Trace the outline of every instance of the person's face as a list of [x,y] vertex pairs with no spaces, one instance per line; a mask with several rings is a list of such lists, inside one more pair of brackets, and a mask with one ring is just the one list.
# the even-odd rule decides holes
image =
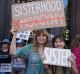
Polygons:
[[61,40],[58,38],[57,38],[54,43],[54,47],[57,48],[64,48],[65,44],[63,40]]
[[8,44],[3,44],[2,47],[3,52],[4,51],[8,51]]
[[45,44],[47,39],[47,37],[43,34],[42,33],[38,36],[37,37],[37,42],[40,44]]

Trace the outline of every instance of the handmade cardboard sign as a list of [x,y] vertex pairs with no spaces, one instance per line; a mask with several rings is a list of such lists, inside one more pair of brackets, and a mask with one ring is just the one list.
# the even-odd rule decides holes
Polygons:
[[0,65],[0,72],[11,72],[12,70],[12,65],[9,63],[3,63],[1,64]]
[[71,53],[70,49],[63,49],[55,48],[51,48],[45,47],[45,48],[44,52],[46,57],[43,62],[44,64],[57,65],[58,66],[71,67],[71,64],[69,60],[68,59],[70,55],[71,57]]
[[12,5],[12,27],[16,27],[20,29],[32,30],[37,29],[51,28],[54,27],[62,27],[66,26],[65,20],[64,7],[63,0],[45,0],[41,1],[38,1],[25,3]]
[[22,31],[17,32],[16,38],[23,39],[24,40],[28,40],[30,35],[30,32],[32,31],[26,31],[22,30]]

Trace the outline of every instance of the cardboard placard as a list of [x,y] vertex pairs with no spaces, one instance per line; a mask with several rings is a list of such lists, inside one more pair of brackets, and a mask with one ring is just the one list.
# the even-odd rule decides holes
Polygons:
[[45,52],[46,59],[42,62],[45,64],[55,65],[58,66],[71,67],[71,64],[69,60],[68,59],[70,55],[71,57],[71,53],[70,49],[63,49],[55,48],[51,48],[45,47],[44,54]]
[[64,4],[63,0],[44,0],[42,1],[38,1],[25,3],[12,5],[12,27],[18,27],[20,29],[32,30],[37,29],[51,28],[54,27],[62,27],[66,26],[65,19],[64,9],[64,5],[63,2]]

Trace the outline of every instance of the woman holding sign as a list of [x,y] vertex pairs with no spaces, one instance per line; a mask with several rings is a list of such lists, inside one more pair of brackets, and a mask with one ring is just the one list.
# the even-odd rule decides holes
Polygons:
[[[55,36],[52,40],[52,44],[54,45],[51,45],[55,48],[59,48],[63,49],[65,46],[65,42],[62,36],[60,35]],[[55,70],[55,74],[71,74],[70,71],[70,69],[66,67],[55,66],[54,68]],[[79,74],[78,73],[75,63],[75,56],[72,54],[69,58],[70,63],[71,62],[72,71],[74,71],[75,74]],[[74,73],[72,73],[72,74],[73,74]]]
[[46,65],[42,64],[42,60],[44,59],[44,52],[43,54],[44,50],[44,47],[47,47],[45,46],[49,47],[50,46],[49,39],[48,35],[47,34],[44,30],[37,30],[35,35],[33,44],[28,45],[24,47],[22,47],[20,51],[16,52],[16,31],[19,29],[14,28],[12,29],[11,30],[12,35],[13,33],[13,37],[10,48],[10,52],[13,56],[14,55],[22,57],[26,59],[28,59],[28,66],[26,72],[26,74],[52,74],[51,71],[51,70],[48,65]]

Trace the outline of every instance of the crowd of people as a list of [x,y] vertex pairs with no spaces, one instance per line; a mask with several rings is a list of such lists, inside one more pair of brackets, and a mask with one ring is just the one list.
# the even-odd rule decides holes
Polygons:
[[[0,53],[0,66],[3,63],[11,63],[12,68],[10,69],[13,71],[9,72],[2,72],[1,70],[0,74],[80,74],[80,35],[77,35],[72,41],[70,46],[71,52],[71,56],[69,56],[67,60],[70,61],[71,65],[70,69],[69,67],[55,66],[56,65],[43,64],[43,60],[45,59],[44,50],[45,47],[49,47],[56,48],[61,49],[59,48],[65,49],[66,44],[64,39],[62,35],[58,35],[51,39],[48,33],[48,32],[43,29],[39,30],[36,30],[35,35],[33,37],[33,41],[32,43],[28,43],[25,45],[24,46],[24,41],[20,39],[16,39],[16,35],[18,30],[17,28],[12,28],[11,31],[12,36],[13,34],[12,41],[10,41],[7,39],[5,39],[0,42],[1,46]],[[52,46],[51,44],[52,42]]]

